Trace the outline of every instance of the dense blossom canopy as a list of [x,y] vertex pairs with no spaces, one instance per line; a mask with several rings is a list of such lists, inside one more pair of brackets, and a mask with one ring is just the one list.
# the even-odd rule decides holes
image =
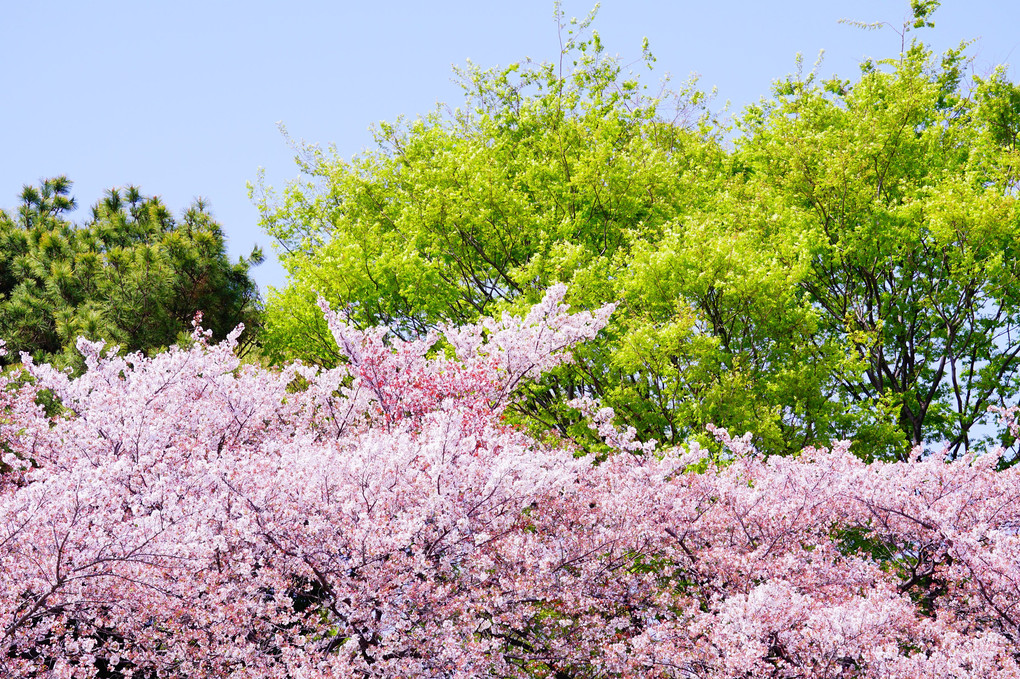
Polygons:
[[[5,677],[594,677],[1020,677],[1020,469],[996,470],[996,456],[865,464],[849,453],[847,442],[789,457],[763,457],[743,438],[716,431],[727,452],[716,456],[694,444],[664,450],[613,427],[612,414],[590,401],[575,402],[613,451],[587,452],[569,440],[536,439],[501,418],[516,386],[570,358],[564,350],[598,333],[612,309],[570,315],[557,286],[524,318],[504,317],[410,341],[388,338],[383,329],[358,330],[323,303],[327,322],[347,363],[326,371],[293,364],[277,372],[240,364],[234,353],[236,334],[217,345],[196,329],[194,345],[150,357],[105,355],[102,345],[80,341],[88,369],[80,378],[25,361],[33,383],[7,382],[1,391],[3,456],[0,468],[0,676]],[[58,396],[63,410],[52,418],[35,402],[41,388]]]

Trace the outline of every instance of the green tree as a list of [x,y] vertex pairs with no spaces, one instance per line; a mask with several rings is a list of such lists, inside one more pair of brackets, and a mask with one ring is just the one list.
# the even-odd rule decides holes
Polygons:
[[[975,444],[970,434],[989,406],[1013,397],[1017,361],[1015,282],[1017,90],[1000,71],[967,87],[962,77],[963,47],[938,58],[916,40],[896,59],[865,63],[857,83],[799,74],[779,81],[773,96],[745,110],[732,131],[704,112],[703,95],[693,88],[650,96],[639,80],[606,54],[598,36],[569,32],[558,63],[460,70],[465,92],[463,107],[378,127],[377,148],[346,162],[332,149],[303,146],[298,161],[308,178],[260,200],[264,226],[282,247],[290,285],[270,294],[265,343],[271,356],[330,364],[338,360],[314,302],[319,294],[363,324],[385,323],[402,336],[420,335],[443,322],[460,323],[532,302],[553,281],[570,283],[570,303],[584,309],[615,301],[619,308],[601,339],[577,351],[577,363],[549,374],[519,405],[519,414],[535,425],[583,438],[567,400],[582,395],[599,397],[645,437],[676,443],[701,434],[708,423],[755,435],[758,448],[774,454],[855,436],[862,457],[904,455],[919,440],[949,442],[956,452]],[[920,2],[903,31],[928,25],[935,2]]]
[[1020,350],[1020,286],[1017,253],[1020,219],[1016,201],[1018,90],[1000,71],[965,88],[963,80],[964,46],[938,57],[916,40],[899,58],[862,64],[862,77],[855,83],[795,77],[780,82],[774,98],[748,110],[742,120],[744,136],[734,155],[749,192],[760,197],[761,211],[784,226],[780,231],[757,225],[775,250],[795,241],[806,247],[811,265],[796,284],[816,314],[820,336],[833,339],[855,357],[833,373],[833,396],[846,411],[839,431],[872,440],[875,449],[905,455],[908,447],[923,442],[946,442],[954,455],[981,442],[971,436],[991,405],[1004,405],[1015,397]]
[[227,260],[223,230],[212,218],[200,200],[176,220],[157,197],[144,197],[136,187],[112,189],[92,208],[90,216],[81,226],[69,222],[66,214],[77,206],[70,194],[71,182],[64,176],[43,181],[39,187],[24,186],[19,208],[11,214],[0,210],[0,333],[10,353],[5,361],[15,361],[22,350],[37,359],[81,368],[75,345],[78,336],[105,340],[127,351],[154,351],[176,342],[189,328],[196,312],[203,312],[203,325],[221,338],[242,321],[247,327],[241,346],[251,345],[261,309],[257,287],[249,276],[249,267],[262,261],[259,250],[233,264]]
[[[795,312],[779,312],[798,302],[784,272],[755,262],[756,242],[741,242],[738,253],[717,239],[716,214],[732,180],[720,126],[704,112],[704,95],[690,85],[678,94],[665,89],[653,95],[614,58],[608,57],[597,33],[581,38],[586,23],[560,27],[568,32],[559,63],[521,63],[486,71],[470,65],[459,72],[466,97],[461,109],[442,109],[413,121],[378,127],[377,149],[346,162],[332,150],[304,147],[299,161],[309,180],[288,186],[279,200],[270,193],[260,201],[264,225],[281,245],[290,285],[272,293],[267,307],[265,347],[277,359],[296,357],[328,365],[338,359],[314,301],[320,293],[333,305],[349,306],[354,319],[364,324],[385,323],[403,336],[421,335],[442,322],[459,323],[534,302],[553,281],[570,283],[570,303],[585,309],[616,301],[621,306],[601,339],[579,350],[576,364],[553,372],[520,403],[520,413],[535,425],[582,437],[566,401],[584,395],[599,397],[648,438],[679,443],[711,423],[757,432],[771,450],[785,450],[799,444],[785,429],[807,430],[802,412],[784,413],[782,403],[822,403],[815,366],[799,367],[812,326]],[[767,372],[783,372],[782,384],[760,380]],[[701,267],[709,262],[721,279],[712,283]],[[654,63],[645,45],[644,64]]]

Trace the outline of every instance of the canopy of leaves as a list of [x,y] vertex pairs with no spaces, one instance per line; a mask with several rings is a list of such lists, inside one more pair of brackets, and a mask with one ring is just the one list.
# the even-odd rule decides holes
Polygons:
[[[601,398],[644,438],[676,443],[701,434],[708,423],[753,433],[761,450],[777,454],[854,435],[860,456],[902,456],[922,440],[949,445],[953,453],[990,443],[976,435],[989,405],[1004,405],[1014,394],[1020,344],[1017,340],[1017,148],[1020,90],[999,71],[966,84],[964,46],[939,57],[915,40],[895,59],[864,63],[858,81],[822,81],[801,73],[778,81],[773,95],[741,113],[732,131],[704,111],[704,95],[693,88],[653,95],[604,48],[596,32],[584,39],[585,24],[561,26],[567,34],[559,64],[518,63],[502,69],[463,68],[464,105],[377,129],[377,148],[348,161],[315,146],[302,146],[299,162],[308,179],[261,198],[262,223],[282,247],[290,285],[272,294],[267,308],[266,347],[276,360],[297,357],[328,366],[340,360],[314,304],[319,293],[364,326],[383,322],[404,337],[419,337],[447,322],[460,323],[534,301],[538,291],[557,281],[570,283],[571,303],[587,309],[614,301],[620,305],[603,337],[578,350],[575,364],[552,371],[516,410],[536,427],[585,438],[566,402],[581,395]],[[925,27],[938,3],[918,3],[904,31]]]
[[[262,261],[260,251],[233,264],[227,260],[223,231],[199,200],[177,220],[157,197],[144,197],[137,188],[112,189],[92,208],[90,217],[81,225],[72,224],[65,214],[76,207],[66,176],[43,181],[40,187],[24,186],[17,211],[0,212],[0,334],[10,353],[6,360],[17,360],[21,351],[37,359],[80,368],[83,364],[75,346],[78,336],[115,343],[128,351],[152,351],[174,344],[182,333],[188,334],[197,311],[203,313],[203,323],[221,338],[241,322],[254,329],[261,311],[257,287],[249,276],[249,267]],[[252,342],[252,332],[246,333],[242,347]]]
[[747,109],[741,121],[744,136],[734,154],[734,165],[743,176],[742,188],[762,217],[749,225],[775,253],[796,246],[809,263],[794,286],[817,317],[817,341],[834,339],[855,359],[830,373],[832,394],[848,415],[840,429],[856,428],[857,435],[885,447],[929,441],[946,442],[954,453],[978,443],[970,436],[991,405],[1004,405],[1016,392],[1020,323],[1018,172],[1016,144],[1019,88],[1005,80],[1002,70],[962,88],[963,47],[936,58],[917,42],[897,59],[863,65],[859,82],[817,82],[812,75],[780,81],[773,99]]

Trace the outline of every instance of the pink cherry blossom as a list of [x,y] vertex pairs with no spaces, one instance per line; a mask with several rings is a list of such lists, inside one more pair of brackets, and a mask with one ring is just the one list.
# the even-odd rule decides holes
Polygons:
[[[319,678],[360,677],[1020,677],[1020,479],[1015,467],[998,470],[996,456],[864,464],[843,441],[785,458],[760,456],[747,438],[711,429],[729,453],[714,456],[693,442],[672,450],[641,441],[594,400],[574,403],[615,454],[589,460],[568,440],[538,441],[502,419],[518,385],[571,358],[570,348],[596,335],[613,309],[570,314],[558,286],[523,318],[505,316],[410,343],[388,335],[385,329],[357,330],[323,303],[326,320],[348,363],[324,372],[297,364],[273,371],[239,363],[233,352],[237,334],[216,345],[197,327],[191,345],[154,356],[117,356],[99,344],[79,342],[88,370],[77,379],[26,359],[26,378],[5,377],[0,385],[0,677]],[[44,390],[60,401],[59,412],[49,415],[37,402]]]

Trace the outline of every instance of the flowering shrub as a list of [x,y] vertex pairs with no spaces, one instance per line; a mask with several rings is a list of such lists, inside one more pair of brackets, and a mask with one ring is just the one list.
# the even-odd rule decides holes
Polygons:
[[[613,428],[610,415],[588,400],[576,403],[617,453],[597,464],[569,444],[539,443],[500,417],[516,384],[570,358],[568,348],[597,334],[612,309],[569,315],[559,286],[525,317],[488,321],[416,342],[387,341],[383,330],[359,331],[324,305],[328,325],[350,363],[325,372],[295,364],[277,372],[239,364],[232,351],[236,335],[214,346],[196,329],[194,346],[150,357],[104,355],[102,345],[79,342],[89,369],[78,379],[28,361],[32,385],[5,384],[1,391],[3,455],[0,471],[0,677],[750,677],[1020,677],[1020,481],[1016,467],[996,472],[994,457],[863,464],[840,443],[793,457],[763,459],[747,441],[716,432],[729,453],[715,456],[695,445],[664,451]],[[62,411],[51,418],[35,401],[43,388],[58,397]]]

